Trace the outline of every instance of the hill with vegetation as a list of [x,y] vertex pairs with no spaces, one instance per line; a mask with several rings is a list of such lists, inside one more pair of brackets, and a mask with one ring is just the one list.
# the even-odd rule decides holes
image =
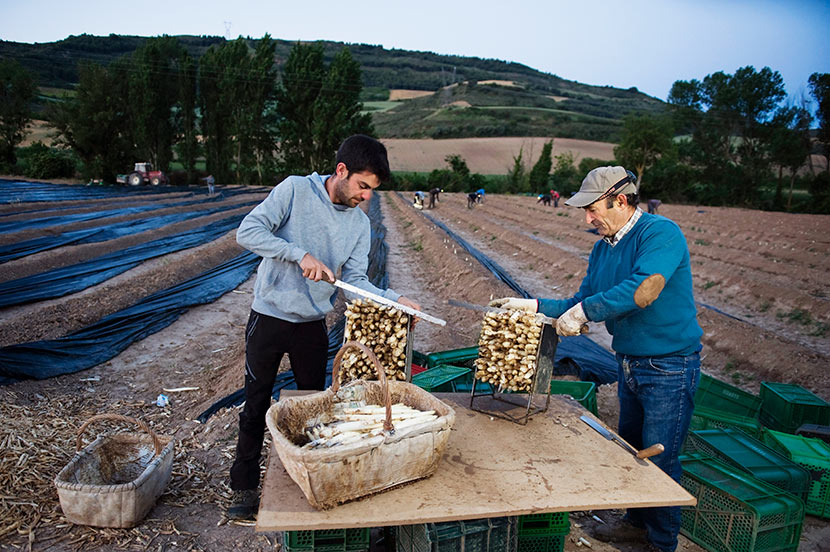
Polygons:
[[[360,66],[364,88],[361,98],[372,115],[376,130],[381,137],[434,138],[484,136],[557,136],[595,140],[617,141],[622,117],[630,113],[655,113],[663,110],[663,102],[640,92],[636,88],[624,89],[588,85],[572,81],[513,62],[385,48],[376,45],[346,44]],[[146,42],[146,37],[111,35],[104,37],[81,35],[55,42],[31,44],[0,41],[0,58],[16,59],[35,76],[40,89],[39,106],[71,93],[78,81],[81,62],[92,62],[104,66],[136,50]],[[175,37],[194,59],[200,59],[210,46],[223,43],[222,37],[184,35]],[[278,76],[295,42],[274,39],[276,68]],[[418,90],[432,93],[427,97],[389,103],[390,89]],[[331,61],[345,43],[321,41],[327,62]]]

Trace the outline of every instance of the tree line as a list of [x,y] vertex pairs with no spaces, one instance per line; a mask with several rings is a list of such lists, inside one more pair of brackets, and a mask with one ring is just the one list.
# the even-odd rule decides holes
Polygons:
[[[195,184],[202,171],[196,171],[199,160],[204,159],[204,173],[212,174],[219,183],[269,184],[284,174],[331,170],[337,146],[346,137],[355,133],[374,134],[370,117],[361,113],[359,97],[362,86],[360,67],[345,46],[326,64],[321,43],[297,44],[290,50],[281,79],[276,78],[274,41],[267,34],[252,45],[242,38],[212,45],[197,62],[175,38],[166,36],[148,39],[141,47],[104,67],[94,63],[82,63],[74,96],[49,106],[46,117],[56,133],[56,143],[77,155],[81,176],[114,182],[117,174],[128,172],[136,161],[148,161],[167,173],[175,162],[182,167],[177,183]],[[15,146],[21,142],[29,116],[26,108],[36,91],[32,78],[15,60],[0,61],[1,90],[15,99],[13,103],[0,95],[0,161],[7,172],[16,166]]]

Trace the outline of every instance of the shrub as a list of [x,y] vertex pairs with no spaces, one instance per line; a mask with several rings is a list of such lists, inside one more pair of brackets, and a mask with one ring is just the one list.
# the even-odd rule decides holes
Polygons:
[[19,160],[17,170],[28,177],[41,179],[74,177],[76,170],[76,164],[70,153],[49,147],[39,141],[26,148],[19,148],[18,155]]

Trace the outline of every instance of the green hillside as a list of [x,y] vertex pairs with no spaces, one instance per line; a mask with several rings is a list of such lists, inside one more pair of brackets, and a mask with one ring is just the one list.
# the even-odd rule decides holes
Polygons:
[[[630,112],[652,112],[662,110],[664,103],[637,90],[586,85],[536,70],[521,64],[491,59],[443,55],[427,52],[390,49],[372,45],[347,44],[353,56],[361,64],[364,86],[363,99],[368,102],[388,100],[390,89],[411,89],[437,92],[430,96],[389,104],[368,103],[377,130],[381,137],[434,137],[549,135],[597,140],[616,140],[622,116]],[[112,35],[104,37],[81,35],[50,43],[30,44],[0,41],[0,56],[16,59],[35,75],[41,90],[40,102],[60,100],[62,90],[71,90],[77,81],[79,62],[93,62],[105,65],[139,47],[148,38],[144,37]],[[225,41],[222,37],[177,36],[177,38],[193,57],[199,58],[210,46]],[[276,67],[281,67],[295,43],[276,39]],[[344,43],[323,41],[328,62],[343,47]],[[512,81],[519,86],[504,86],[476,83],[489,80]]]

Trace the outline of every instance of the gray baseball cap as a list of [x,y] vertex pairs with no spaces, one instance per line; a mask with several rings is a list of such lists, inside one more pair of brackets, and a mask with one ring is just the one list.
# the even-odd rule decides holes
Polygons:
[[606,166],[593,169],[584,179],[578,192],[564,203],[569,206],[580,207],[586,207],[602,198],[624,194],[637,192],[637,179],[635,175],[621,166]]

